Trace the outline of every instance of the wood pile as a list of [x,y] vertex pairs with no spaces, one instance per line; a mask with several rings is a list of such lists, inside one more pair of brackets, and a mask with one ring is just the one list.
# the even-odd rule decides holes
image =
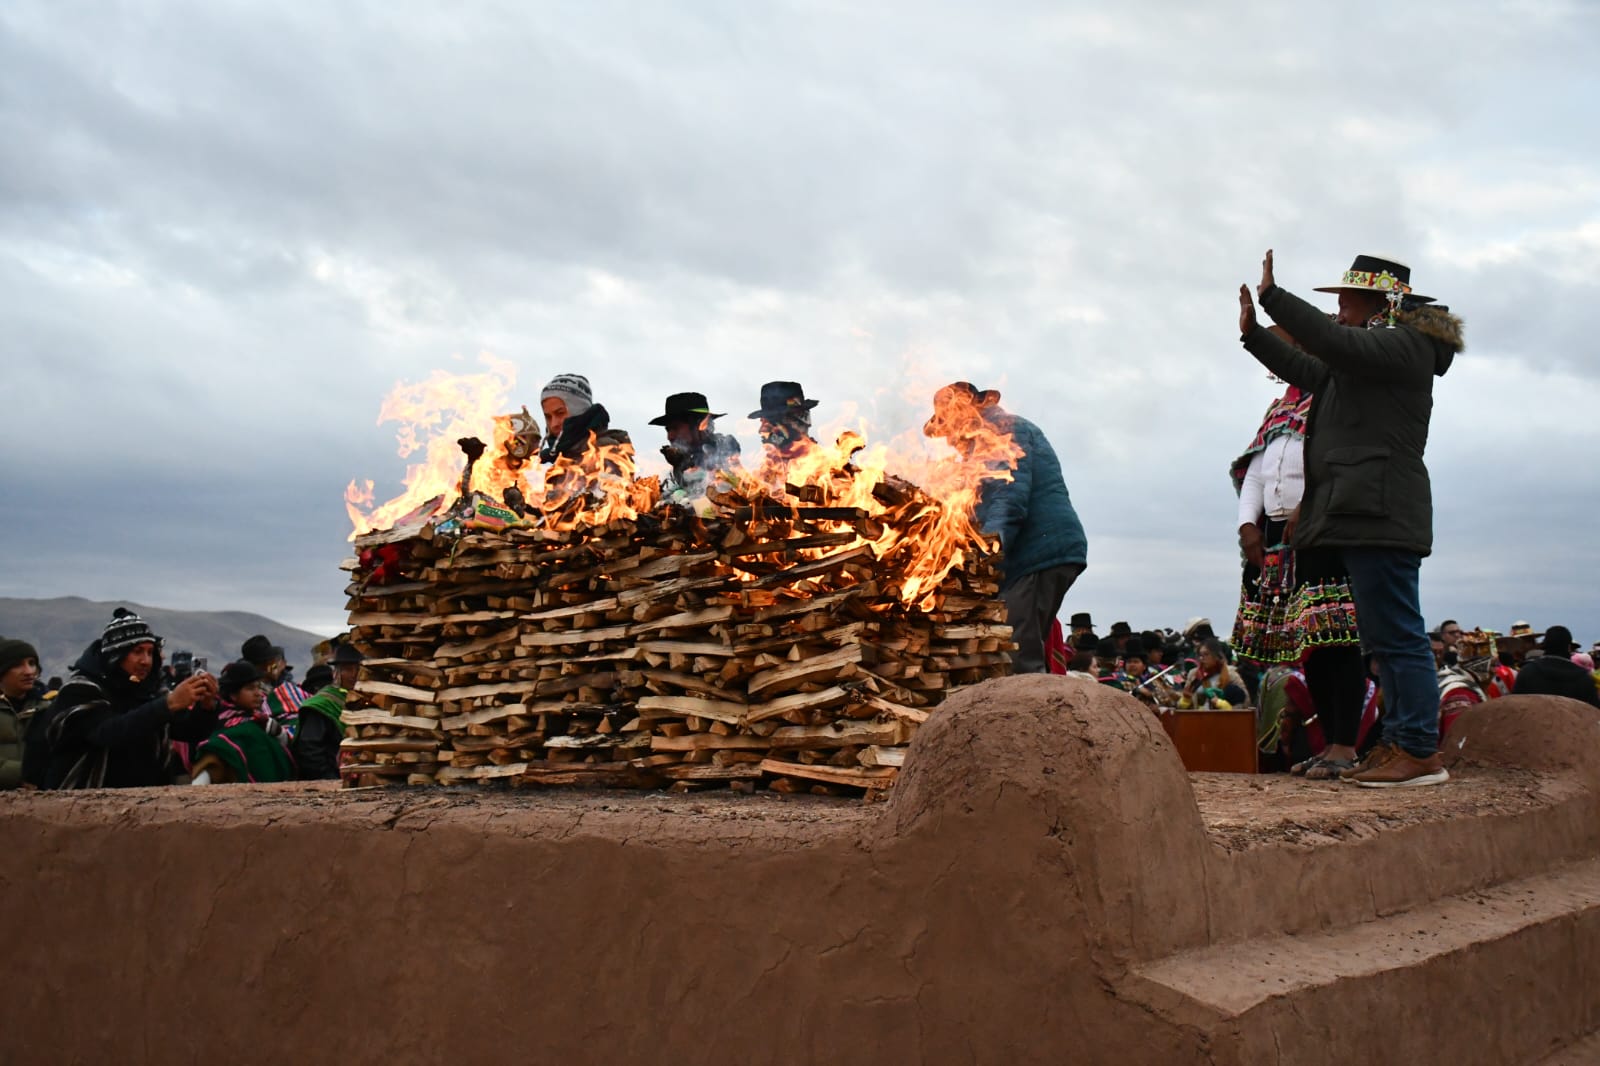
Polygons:
[[712,787],[849,794],[892,786],[914,731],[949,692],[1010,671],[1011,630],[1005,625],[993,554],[965,553],[936,586],[907,604],[904,585],[917,539],[884,537],[889,526],[904,534],[937,514],[939,505],[907,485],[878,485],[882,511],[820,505],[807,487],[791,488],[793,503],[721,493],[710,517],[674,507],[570,530],[525,527],[445,533],[428,521],[362,538],[348,605],[353,642],[368,656],[347,707],[342,774],[347,784],[506,781],[518,786]]

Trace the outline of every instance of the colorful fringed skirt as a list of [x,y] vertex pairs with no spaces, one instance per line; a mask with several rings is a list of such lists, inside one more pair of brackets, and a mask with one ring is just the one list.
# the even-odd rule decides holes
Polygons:
[[1246,563],[1233,635],[1233,646],[1241,658],[1266,665],[1299,663],[1319,647],[1360,646],[1356,609],[1348,578],[1337,549],[1295,549],[1281,543],[1283,524],[1267,521],[1263,539],[1275,545],[1265,551],[1262,568]]

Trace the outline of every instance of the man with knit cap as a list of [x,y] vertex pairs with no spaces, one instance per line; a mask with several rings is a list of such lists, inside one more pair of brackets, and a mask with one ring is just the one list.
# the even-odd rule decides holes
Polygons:
[[44,728],[50,755],[45,785],[53,788],[136,787],[170,784],[173,778],[170,745],[172,741],[200,742],[216,729],[217,679],[205,672],[196,673],[168,692],[161,685],[160,641],[140,616],[125,608],[118,608],[98,639],[92,642],[73,666],[73,675],[60,691]]
[[541,406],[546,422],[546,434],[540,450],[540,461],[546,464],[554,463],[558,458],[579,459],[590,449],[592,434],[594,447],[631,445],[631,439],[625,431],[610,429],[609,414],[604,406],[594,402],[591,386],[587,378],[580,374],[564,373],[554,376],[541,392]]
[[39,672],[38,653],[32,645],[22,640],[0,638],[0,790],[19,788],[26,784],[25,741],[35,713],[44,700],[38,684]]

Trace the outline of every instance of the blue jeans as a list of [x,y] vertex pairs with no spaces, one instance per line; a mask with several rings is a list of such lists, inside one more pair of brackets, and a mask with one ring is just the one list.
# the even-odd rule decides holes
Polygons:
[[1377,659],[1384,702],[1383,739],[1422,759],[1438,751],[1439,694],[1436,668],[1420,607],[1419,578],[1421,556],[1414,552],[1384,548],[1344,548],[1339,551],[1349,573],[1363,649]]

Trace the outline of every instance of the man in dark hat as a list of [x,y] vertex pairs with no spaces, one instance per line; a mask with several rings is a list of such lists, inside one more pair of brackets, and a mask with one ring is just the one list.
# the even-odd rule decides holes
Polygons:
[[45,780],[49,788],[134,787],[171,784],[170,741],[198,742],[207,738],[217,725],[218,680],[205,671],[195,673],[168,692],[160,686],[160,642],[147,624],[133,611],[118,607],[111,621],[73,666],[74,673],[59,693],[45,725],[50,760]]
[[281,728],[292,730],[299,705],[310,694],[290,678],[283,647],[272,645],[265,635],[258,634],[246,640],[241,647],[241,661],[255,666],[266,691],[265,710]]
[[1431,416],[1433,379],[1445,373],[1463,346],[1460,320],[1411,289],[1409,267],[1391,260],[1359,255],[1337,284],[1321,289],[1339,294],[1338,321],[1274,284],[1273,252],[1267,251],[1258,292],[1262,308],[1300,344],[1297,348],[1258,323],[1248,286],[1240,286],[1240,328],[1244,347],[1273,373],[1315,397],[1307,418],[1304,489],[1292,540],[1295,548],[1336,550],[1349,576],[1363,644],[1377,658],[1386,707],[1382,740],[1361,763],[1341,775],[1367,788],[1437,784],[1449,779],[1438,754],[1439,692],[1419,597],[1420,563],[1432,548],[1432,513],[1429,474],[1423,459]]
[[718,471],[726,469],[736,461],[740,453],[739,443],[734,437],[714,432],[715,419],[724,415],[711,411],[706,397],[701,393],[688,392],[670,395],[667,399],[664,414],[649,423],[666,429],[668,441],[660,451],[671,467],[671,473],[665,485],[663,495],[672,502],[689,503],[703,496],[710,477]]
[[336,680],[301,704],[292,749],[299,778],[303,780],[338,780],[338,756],[345,729],[342,717],[349,691],[356,683],[363,657],[359,650],[345,641],[339,641],[331,661]]
[[[1010,478],[991,477],[981,480],[976,519],[985,532],[1000,537],[1003,553],[1001,590],[1017,649],[1013,668],[1018,674],[1047,672],[1046,639],[1067,591],[1086,567],[1087,543],[1083,528],[1074,509],[1055,452],[1038,426],[999,407],[999,391],[978,389],[969,382],[957,382],[940,389],[934,396],[934,414],[924,426],[924,434],[945,439],[966,459],[1010,470]],[[1005,459],[978,453],[996,440],[1009,441],[1010,453]]]
[[26,784],[25,740],[34,715],[42,703],[42,691],[38,687],[39,665],[37,650],[24,640],[0,638],[0,790],[14,789]]
[[794,458],[816,443],[811,434],[811,412],[820,401],[806,398],[801,384],[790,381],[775,381],[764,384],[760,391],[760,406],[747,417],[759,420],[759,433],[770,459],[787,461]]
[[1128,622],[1124,621],[1113,622],[1108,635],[1115,641],[1119,654],[1125,651],[1129,645],[1129,639],[1134,636],[1134,632]]
[[1070,616],[1069,622],[1071,637],[1075,638],[1085,634],[1098,638],[1094,631],[1094,626],[1089,612],[1076,612]]
[[1540,646],[1541,654],[1527,659],[1516,677],[1512,694],[1539,694],[1565,696],[1600,708],[1600,694],[1592,674],[1572,661],[1572,655],[1578,649],[1568,628],[1559,624],[1547,628]]

